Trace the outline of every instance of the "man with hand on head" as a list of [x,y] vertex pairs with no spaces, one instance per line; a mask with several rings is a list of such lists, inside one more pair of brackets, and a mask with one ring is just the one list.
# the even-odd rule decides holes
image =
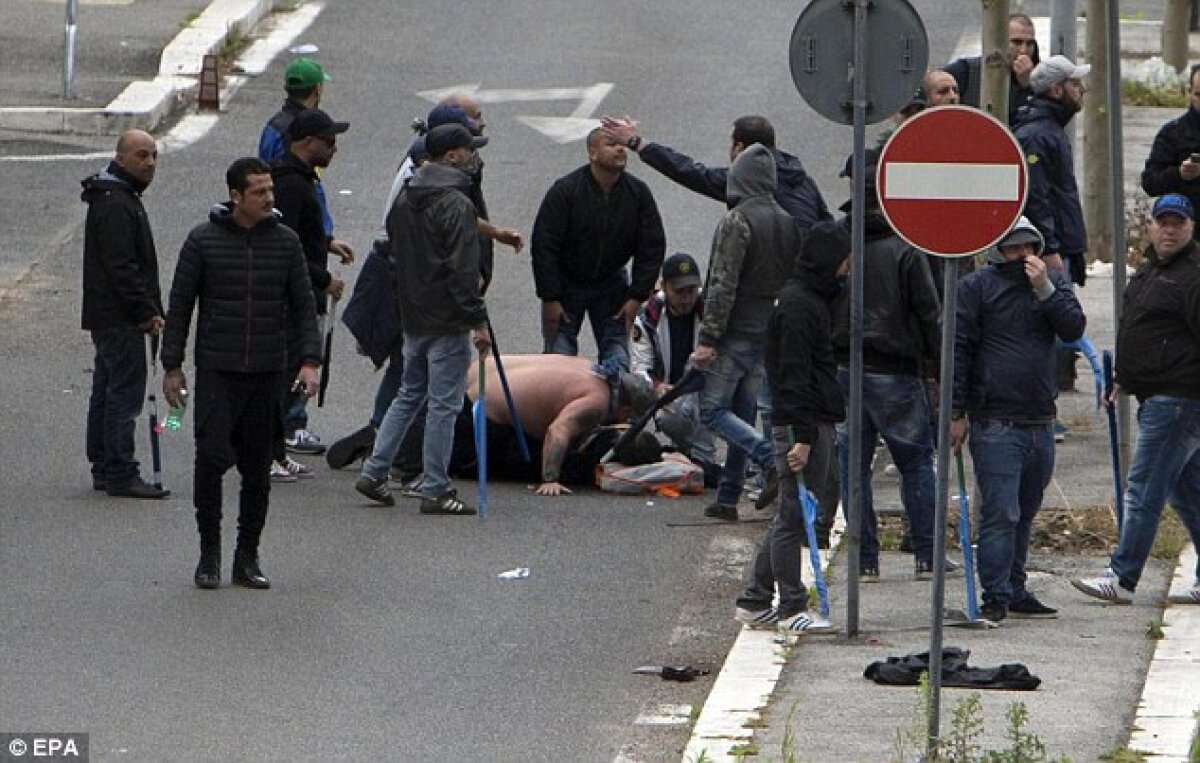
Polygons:
[[270,167],[254,156],[236,160],[225,173],[230,200],[212,208],[207,222],[192,229],[182,248],[173,280],[163,348],[164,398],[173,408],[184,404],[188,386],[182,368],[193,312],[199,302],[195,352],[196,386],[191,398],[196,431],[194,497],[201,552],[193,580],[198,588],[214,589],[220,586],[222,496],[223,474],[235,465],[241,477],[237,542],[231,577],[233,584],[262,590],[271,586],[259,567],[258,552],[269,504],[272,442],[278,430],[280,377],[288,361],[287,335],[289,322],[296,327],[300,367],[293,383],[305,398],[316,393],[320,352],[315,303],[302,245],[296,235],[276,218]]
[[86,432],[86,453],[91,466],[93,488],[115,496],[156,499],[167,497],[170,492],[146,483],[140,476],[134,442],[135,420],[141,410],[147,374],[144,334],[159,335],[164,324],[155,245],[141,196],[154,179],[159,154],[153,136],[140,130],[128,130],[119,137],[114,158],[105,170],[83,180],[81,200],[88,204],[84,244],[82,328],[91,332],[95,356]]

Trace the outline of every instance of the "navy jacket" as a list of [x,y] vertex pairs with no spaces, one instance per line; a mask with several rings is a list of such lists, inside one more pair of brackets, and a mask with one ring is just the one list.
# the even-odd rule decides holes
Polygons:
[[956,411],[965,411],[975,420],[994,418],[1024,421],[1052,421],[1056,414],[1055,340],[1074,341],[1083,335],[1086,322],[1083,310],[1064,276],[1056,271],[1049,272],[1054,291],[1043,301],[1034,292],[1020,262],[991,264],[959,281],[956,320],[953,406]]
[[312,284],[318,315],[326,312],[326,291],[332,280],[327,266],[329,238],[324,230],[321,201],[316,190],[319,182],[316,171],[307,165],[294,154],[288,150],[271,163],[271,172],[274,184],[276,209],[282,216],[280,221],[295,232],[300,239],[306,256],[309,278]]
[[1071,260],[1072,275],[1077,283],[1083,286],[1087,238],[1079,192],[1075,178],[1072,148],[1066,137],[1065,127],[1073,116],[1062,103],[1036,95],[1027,105],[1018,110],[1014,132],[1025,153],[1029,173],[1028,196],[1025,214],[1044,237],[1046,253],[1059,254],[1064,261]]
[[[818,222],[833,219],[819,190],[797,157],[775,149],[770,149],[775,160],[777,185],[774,194],[775,199],[805,230]],[[670,179],[693,191],[728,204],[726,192],[729,167],[709,167],[667,146],[651,142],[638,152],[644,162]]]

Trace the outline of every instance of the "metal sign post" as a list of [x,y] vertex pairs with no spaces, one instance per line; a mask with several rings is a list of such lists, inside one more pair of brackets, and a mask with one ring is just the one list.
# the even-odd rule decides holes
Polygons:
[[799,17],[790,41],[789,60],[793,80],[804,101],[822,116],[839,123],[853,125],[850,302],[850,356],[847,422],[849,442],[847,501],[847,598],[846,635],[853,638],[859,633],[859,549],[861,541],[862,486],[859,477],[862,467],[863,302],[865,218],[865,125],[886,119],[907,103],[921,83],[928,60],[928,41],[922,21],[906,0],[897,0],[884,4],[867,0],[813,0]]
[[[1027,171],[1023,150],[1004,124],[989,114],[959,105],[929,109],[907,120],[890,138],[880,155],[878,185],[882,212],[898,235],[915,248],[942,257],[963,258],[990,247],[1002,238],[1019,218],[1027,196]],[[939,736],[944,607],[946,520],[951,464],[949,429],[952,408],[958,263],[949,261],[944,269],[944,291],[939,386],[938,461],[934,523],[933,572],[930,637],[927,754],[933,756]],[[945,141],[945,135],[956,135],[956,141]]]
[[63,99],[75,99],[75,94],[73,81],[75,62],[75,43],[77,26],[78,0],[66,0],[66,18],[64,40]]

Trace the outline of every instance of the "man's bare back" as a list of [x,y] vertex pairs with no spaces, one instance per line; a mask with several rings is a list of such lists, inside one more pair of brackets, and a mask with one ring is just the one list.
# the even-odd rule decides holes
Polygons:
[[[608,383],[592,371],[592,362],[585,358],[550,354],[502,356],[502,361],[514,403],[526,433],[543,441],[542,485],[537,492],[553,495],[570,491],[558,484],[559,474],[563,459],[572,442],[604,422],[608,415],[611,393]],[[487,419],[502,424],[511,424],[511,419],[493,359],[489,357],[484,361],[487,375],[485,404]],[[467,376],[467,394],[473,402],[478,396],[478,366],[473,364]]]

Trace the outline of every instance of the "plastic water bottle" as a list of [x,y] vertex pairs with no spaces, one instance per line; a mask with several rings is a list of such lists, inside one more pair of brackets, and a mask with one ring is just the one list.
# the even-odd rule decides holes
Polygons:
[[179,405],[171,409],[164,423],[165,430],[173,431],[177,431],[182,428],[183,420],[187,405],[187,390],[181,390],[181,401]]

